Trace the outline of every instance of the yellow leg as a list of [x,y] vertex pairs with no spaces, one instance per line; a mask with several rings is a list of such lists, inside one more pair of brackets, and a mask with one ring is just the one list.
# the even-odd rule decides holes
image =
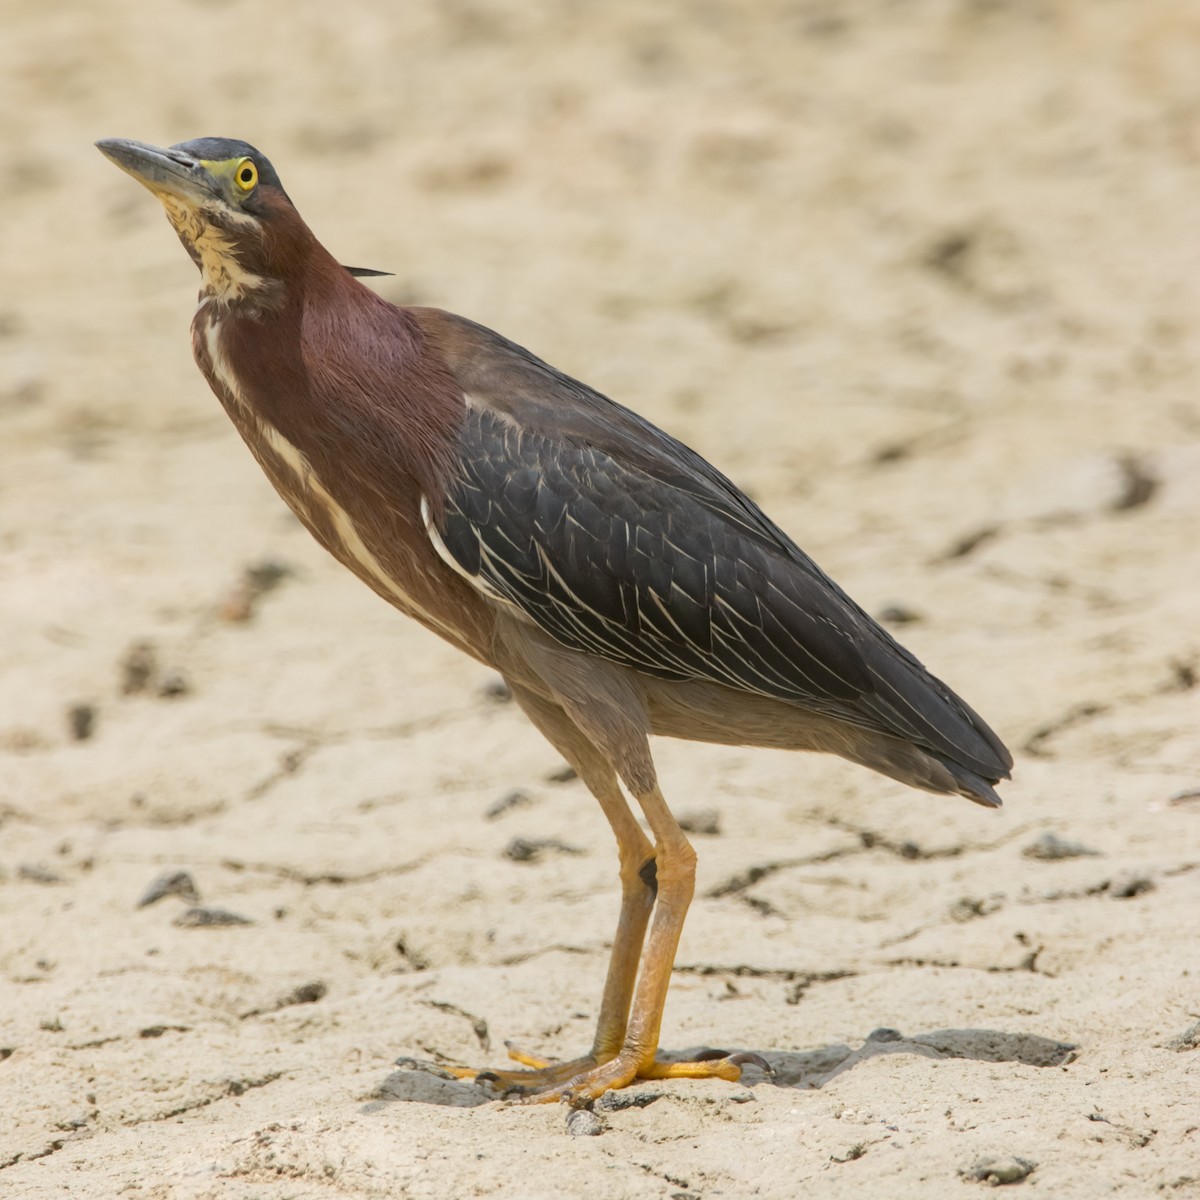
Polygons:
[[657,903],[624,1041],[615,1057],[585,1069],[574,1076],[529,1097],[533,1102],[550,1102],[565,1099],[574,1105],[586,1104],[611,1089],[625,1087],[637,1079],[702,1078],[740,1079],[742,1062],[753,1061],[765,1066],[755,1055],[725,1055],[702,1061],[667,1063],[656,1060],[661,1024],[674,960],[686,913],[694,892],[696,854],[669,809],[656,784],[637,796],[656,839],[655,855],[658,879]]
[[[662,1018],[679,938],[694,891],[696,855],[658,788],[643,727],[629,714],[638,712],[637,697],[626,696],[619,712],[607,707],[597,691],[586,697],[561,695],[561,706],[516,684],[512,694],[547,738],[562,752],[599,802],[613,830],[619,850],[622,902],[591,1052],[580,1058],[557,1063],[509,1046],[509,1056],[529,1069],[476,1071],[461,1067],[453,1072],[463,1078],[475,1078],[535,1103],[566,1099],[573,1104],[586,1104],[609,1090],[626,1086],[636,1079],[717,1078],[734,1081],[741,1077],[741,1063],[752,1061],[769,1070],[758,1056],[716,1054],[702,1061],[665,1063],[656,1059]],[[617,771],[638,801],[653,836],[653,847],[634,817],[617,783]]]
[[622,893],[620,913],[613,943],[591,1052],[565,1063],[548,1060],[506,1043],[509,1057],[530,1069],[525,1071],[458,1068],[449,1068],[460,1078],[475,1078],[505,1089],[536,1089],[557,1085],[615,1057],[625,1042],[626,1028],[646,932],[656,899],[656,867],[654,850],[623,796],[613,768],[559,708],[518,686],[513,686],[514,697],[541,731],[562,753],[599,803],[613,831],[618,849]]
[[629,808],[614,777],[610,776],[608,788],[591,787],[613,829],[618,845],[622,894],[620,914],[611,952],[591,1056],[600,1064],[616,1055],[625,1041],[627,1022],[647,928],[655,903],[657,887],[657,863],[652,847]]

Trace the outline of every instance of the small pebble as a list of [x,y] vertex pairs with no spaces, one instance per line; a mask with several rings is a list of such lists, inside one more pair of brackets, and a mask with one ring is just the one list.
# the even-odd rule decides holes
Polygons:
[[1042,861],[1053,861],[1081,857],[1099,855],[1097,851],[1081,843],[1064,839],[1051,832],[1045,832],[1022,849],[1023,856]]
[[17,872],[18,878],[31,882],[46,885],[56,885],[65,882],[62,876],[51,869],[35,864],[19,864]]
[[137,902],[136,908],[144,908],[169,895],[177,895],[191,904],[196,904],[201,897],[190,874],[186,871],[167,871],[156,877],[145,890]]
[[240,926],[254,924],[250,919],[224,909],[214,908],[193,907],[186,910],[174,919],[173,925],[183,928]]
[[949,915],[952,920],[962,923],[989,915],[1003,907],[1004,900],[1001,895],[993,895],[988,897],[963,897],[956,901],[949,909]]
[[1157,884],[1149,875],[1132,871],[1122,873],[1110,880],[1106,889],[1110,898],[1119,899],[1131,898],[1155,890]]
[[328,988],[323,981],[315,981],[297,987],[280,1001],[280,1007],[309,1004],[318,1002],[327,994]]
[[972,531],[961,536],[955,541],[934,561],[939,562],[945,562],[967,557],[981,546],[991,541],[1002,531],[998,525],[983,525]]
[[1005,1155],[980,1158],[970,1168],[960,1169],[959,1174],[969,1181],[986,1183],[992,1186],[1008,1185],[1020,1182],[1026,1178],[1036,1169],[1037,1163],[1021,1157]]
[[629,1088],[606,1092],[596,1102],[596,1106],[604,1112],[614,1112],[634,1108],[645,1108],[665,1097],[666,1092],[653,1088],[642,1087],[637,1089]]
[[1200,1049],[1200,1021],[1191,1026],[1181,1034],[1166,1043],[1166,1048],[1181,1052],[1194,1051]]
[[564,763],[546,773],[545,778],[547,782],[554,783],[566,783],[571,782],[578,778],[578,774],[573,767],[566,763]]
[[126,653],[120,664],[121,682],[121,690],[124,695],[131,695],[144,691],[158,670],[156,650],[152,642],[142,641],[133,644]]
[[906,625],[920,622],[922,618],[919,612],[902,604],[894,603],[886,606],[879,612],[878,618],[882,623],[894,625]]
[[512,693],[504,679],[497,676],[482,687],[481,692],[484,698],[495,703],[509,703],[512,699]]
[[88,739],[94,734],[97,712],[96,706],[88,703],[78,703],[69,707],[67,715],[70,734],[75,741],[82,741]]
[[868,1147],[865,1143],[859,1142],[849,1147],[843,1155],[831,1155],[830,1160],[835,1163],[842,1164],[849,1162],[855,1161],[863,1157],[867,1152]]
[[267,559],[246,567],[243,576],[246,585],[259,594],[264,594],[275,589],[280,584],[294,575],[294,569],[287,564],[274,560]]
[[274,1003],[267,1007],[253,1008],[238,1015],[243,1020],[275,1012],[288,1007],[315,1003],[321,1000],[328,993],[327,985],[321,981],[315,981],[296,987],[290,992],[278,998]]
[[869,1043],[884,1043],[895,1042],[904,1040],[901,1032],[893,1028],[877,1028],[867,1035],[866,1041]]
[[92,1114],[88,1113],[82,1113],[74,1117],[68,1118],[55,1124],[55,1129],[59,1131],[68,1132],[72,1132],[86,1128],[91,1118]]
[[529,806],[532,802],[528,794],[520,790],[514,790],[505,794],[491,804],[485,811],[485,819],[494,820],[506,813],[516,808]]
[[569,1135],[575,1137],[591,1137],[598,1136],[604,1132],[605,1125],[601,1118],[588,1109],[577,1109],[570,1112],[567,1117],[566,1126]]
[[720,835],[720,813],[715,809],[707,808],[685,812],[678,817],[678,823],[685,832],[698,835],[715,836]]
[[557,839],[528,839],[515,836],[504,850],[505,856],[516,862],[530,862],[538,860],[546,850],[562,854],[579,855],[584,853],[581,849],[569,845]]
[[158,695],[163,698],[174,698],[188,694],[191,690],[191,685],[187,677],[181,670],[171,670],[163,674],[157,689]]

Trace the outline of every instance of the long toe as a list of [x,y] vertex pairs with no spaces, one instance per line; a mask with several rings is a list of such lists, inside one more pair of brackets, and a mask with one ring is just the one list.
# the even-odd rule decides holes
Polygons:
[[774,1070],[766,1060],[759,1055],[749,1052],[730,1053],[723,1051],[708,1051],[693,1060],[665,1062],[658,1061],[638,1073],[640,1078],[657,1079],[684,1078],[694,1079],[705,1078],[719,1078],[733,1082],[740,1080],[742,1066],[749,1064],[757,1067],[770,1077],[774,1077]]
[[510,1054],[516,1061],[530,1064],[532,1069],[520,1070],[501,1068],[476,1068],[461,1066],[444,1068],[458,1079],[472,1080],[493,1090],[501,1097],[530,1095],[554,1088],[597,1067],[597,1061],[591,1054],[570,1060],[558,1062],[538,1058],[510,1048]]

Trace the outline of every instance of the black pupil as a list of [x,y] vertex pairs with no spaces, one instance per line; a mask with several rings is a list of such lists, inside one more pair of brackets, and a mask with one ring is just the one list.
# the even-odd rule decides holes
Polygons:
[[243,183],[250,183],[253,177],[250,167],[246,167],[241,171],[240,178]]

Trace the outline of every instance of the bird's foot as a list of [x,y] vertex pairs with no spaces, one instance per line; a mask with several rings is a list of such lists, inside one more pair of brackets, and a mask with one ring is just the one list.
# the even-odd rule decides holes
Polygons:
[[492,1086],[505,1097],[528,1103],[550,1103],[564,1100],[573,1107],[585,1107],[608,1091],[623,1088],[641,1080],[720,1078],[734,1083],[740,1079],[743,1065],[751,1063],[771,1074],[771,1068],[760,1056],[750,1053],[729,1054],[723,1051],[710,1051],[698,1059],[687,1061],[644,1060],[643,1053],[628,1046],[610,1058],[600,1059],[593,1054],[562,1062],[544,1059],[506,1043],[510,1057],[529,1068],[525,1070],[475,1070],[467,1068],[449,1068],[456,1076]]
[[556,1085],[540,1089],[521,1098],[527,1103],[567,1102],[572,1108],[585,1107],[609,1091],[626,1087],[639,1080],[692,1079],[718,1078],[731,1082],[740,1081],[743,1065],[751,1063],[772,1074],[771,1068],[760,1056],[750,1053],[731,1054],[721,1051],[711,1051],[711,1056],[689,1061],[663,1061],[656,1058],[646,1063],[636,1051],[626,1048],[610,1061],[590,1068]]

